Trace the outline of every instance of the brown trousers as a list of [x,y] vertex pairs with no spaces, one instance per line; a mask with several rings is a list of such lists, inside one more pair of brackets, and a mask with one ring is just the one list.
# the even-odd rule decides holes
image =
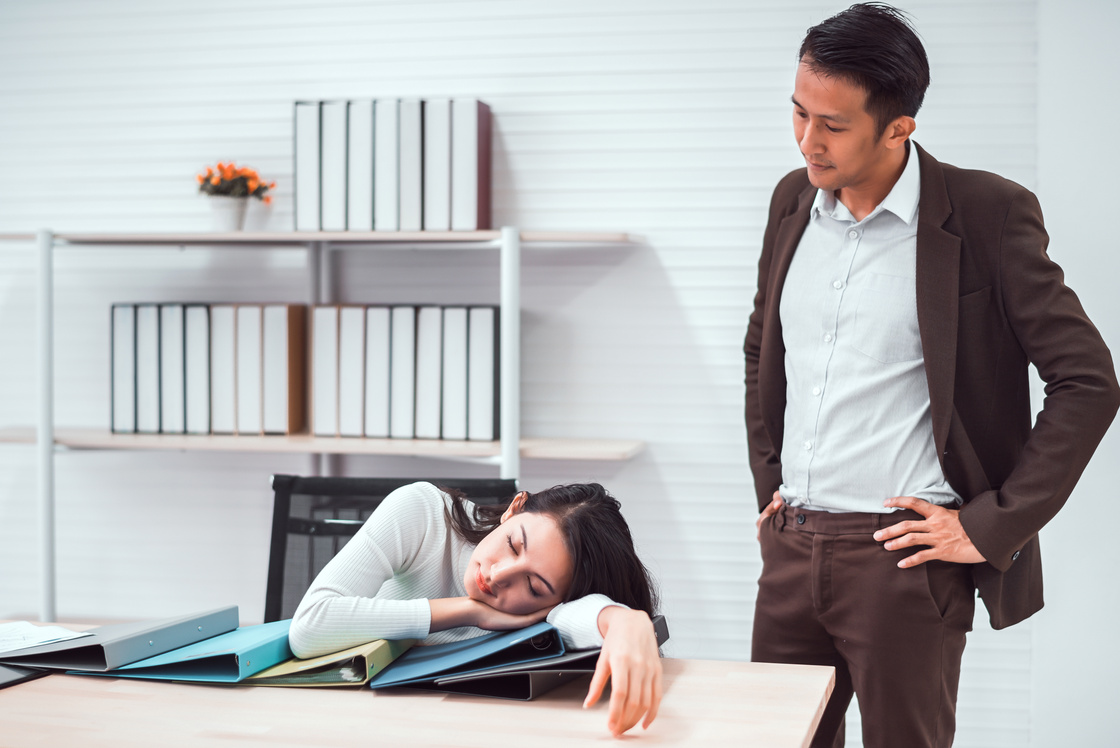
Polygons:
[[897,562],[919,548],[890,552],[871,537],[875,531],[906,519],[922,519],[918,514],[904,509],[891,514],[829,513],[784,507],[762,525],[760,535],[763,563],[756,605],[752,646],[752,661],[835,666],[836,684],[811,746],[818,748],[841,748],[844,744],[844,716],[854,691],[861,710],[864,748],[948,748],[953,742],[957,688],[965,639],[972,626],[975,598],[969,565],[933,561],[908,569],[897,568]]

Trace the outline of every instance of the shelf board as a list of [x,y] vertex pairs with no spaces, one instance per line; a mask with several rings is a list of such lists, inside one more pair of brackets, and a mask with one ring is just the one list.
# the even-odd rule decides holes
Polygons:
[[[225,435],[118,434],[92,428],[60,428],[55,430],[55,444],[72,449],[121,450],[157,450],[327,454],[420,456],[440,458],[497,458],[500,454],[500,442],[426,439],[392,439],[323,437],[300,434],[287,436]],[[528,459],[618,461],[631,459],[644,449],[644,442],[631,440],[523,438],[520,447],[521,457]],[[31,444],[37,440],[34,427],[0,428],[0,442]]]
[[[502,233],[498,229],[485,231],[355,232],[251,232],[95,233],[66,232],[55,234],[55,240],[73,245],[148,246],[160,245],[183,246],[228,245],[261,246],[301,246],[316,242],[353,245],[370,244],[484,244],[496,246]],[[636,235],[616,232],[534,231],[520,231],[520,239],[525,243],[585,244],[592,245],[642,243],[642,238]],[[0,234],[0,241],[33,242],[37,237],[33,233]]]

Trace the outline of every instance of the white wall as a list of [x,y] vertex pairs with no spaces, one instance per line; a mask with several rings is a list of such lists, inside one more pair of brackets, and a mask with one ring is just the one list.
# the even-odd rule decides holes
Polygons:
[[[118,231],[206,229],[207,209],[192,176],[206,164],[233,158],[280,182],[274,207],[252,206],[249,227],[287,229],[291,224],[291,102],[298,98],[478,95],[495,111],[495,220],[534,229],[611,229],[643,234],[643,247],[586,252],[528,251],[523,266],[523,428],[526,435],[640,438],[650,445],[642,456],[622,464],[526,461],[522,484],[531,489],[559,482],[599,479],[621,498],[643,553],[661,581],[674,656],[747,659],[758,560],[742,421],[742,344],[769,190],[799,160],[788,128],[794,54],[805,28],[847,4],[809,0],[411,0],[407,3],[342,0],[326,5],[290,0],[165,2],[48,0],[0,2],[0,232],[36,229]],[[58,455],[59,613],[66,618],[152,616],[237,602],[246,622],[261,618],[270,510],[267,474],[309,470],[308,457],[266,455],[63,453]],[[909,4],[930,53],[934,78],[916,138],[942,160],[994,170],[1031,187],[1040,186],[1040,103],[1052,68],[1038,69],[1036,7],[1032,0],[925,0]],[[108,304],[136,300],[304,300],[305,270],[301,251],[62,249],[57,257],[57,420],[60,425],[108,427]],[[995,634],[981,617],[965,657],[957,746],[1015,746],[1069,728],[1064,715],[1051,709],[1050,680],[1064,671],[1061,650],[1039,678],[1047,641],[1032,622]],[[347,254],[337,280],[341,299],[356,301],[496,301],[495,260],[438,253]],[[34,421],[34,262],[29,248],[7,246],[0,256],[0,425]],[[0,449],[0,616],[34,615],[37,599],[33,449],[3,445]],[[349,474],[487,474],[487,469],[415,459],[350,458],[342,466]],[[1087,572],[1047,546],[1050,607],[1075,612],[1054,596]],[[1071,275],[1096,318],[1109,312],[1102,274]],[[1098,484],[1117,485],[1117,468],[1097,459]],[[1069,684],[1072,701],[1091,702],[1092,681]],[[1082,30],[1076,17],[1043,33],[1076,48],[1059,29]],[[1106,731],[1107,714],[1085,710],[1082,721]],[[1069,267],[1077,262],[1056,238],[1054,256]],[[1097,267],[1112,255],[1093,250],[1082,267]],[[1056,237],[1060,218],[1044,193],[1044,204]]]
[[[1120,25],[1120,6],[1109,0],[1039,1],[1039,164],[1038,189],[1051,237],[1051,255],[1062,263],[1069,285],[1077,290],[1089,315],[1095,321],[1116,357],[1120,347],[1120,299],[1113,280],[1120,276],[1120,250],[1113,224],[1117,180],[1110,166],[1112,123],[1120,121],[1120,99],[1116,98],[1120,67],[1114,40]],[[1120,433],[1114,424],[1066,507],[1041,534],[1047,577],[1046,608],[1035,617],[1032,670],[1032,746],[1120,746],[1115,677],[1120,670],[1120,649],[1115,645],[1120,606],[1116,576],[1116,544],[1109,530],[1120,472]]]

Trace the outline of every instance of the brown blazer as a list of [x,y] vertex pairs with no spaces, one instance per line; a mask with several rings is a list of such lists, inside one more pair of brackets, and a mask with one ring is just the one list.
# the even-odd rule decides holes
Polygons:
[[[1120,405],[1120,392],[1109,351],[1072,290],[1064,286],[1062,270],[1045,254],[1048,241],[1038,200],[1030,191],[997,175],[940,164],[914,143],[920,161],[921,185],[917,239],[917,314],[929,390],[934,439],[945,476],[966,501],[959,516],[967,534],[988,562],[974,565],[973,578],[996,630],[1028,618],[1043,606],[1038,532],[1064,504]],[[802,168],[784,177],[774,191],[759,264],[758,288],[746,336],[746,418],[750,459],[760,512],[780,484],[786,386],[783,337],[778,310],[783,282],[808,219],[815,192]],[[1047,386],[1044,406],[1032,431],[1027,363],[1033,363]]]

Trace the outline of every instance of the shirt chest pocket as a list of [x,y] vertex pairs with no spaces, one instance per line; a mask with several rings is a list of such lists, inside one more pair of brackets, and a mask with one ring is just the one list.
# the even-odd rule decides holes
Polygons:
[[914,278],[877,274],[873,274],[859,291],[854,322],[852,345],[859,352],[882,363],[893,363],[917,360],[923,357],[917,318],[915,282]]

